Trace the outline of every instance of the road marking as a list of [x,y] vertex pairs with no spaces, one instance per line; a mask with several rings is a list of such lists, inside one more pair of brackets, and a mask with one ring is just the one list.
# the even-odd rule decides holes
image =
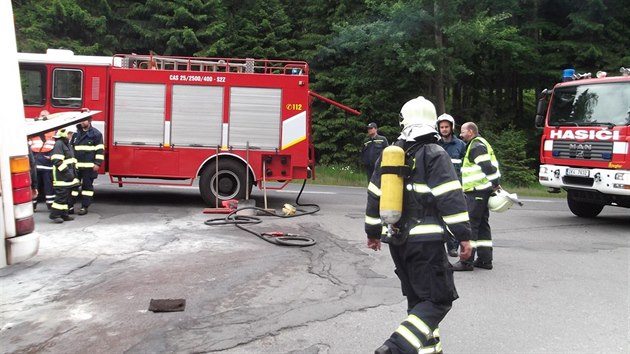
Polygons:
[[[183,189],[198,189],[198,187],[194,186],[177,186],[159,185],[158,187],[162,188]],[[306,194],[338,194],[335,192],[328,192],[308,191],[304,191],[301,193]],[[298,191],[284,190],[278,190],[275,192],[282,193],[289,193],[296,194],[300,192]]]
[[[304,191],[301,193],[306,194],[338,194],[335,192],[327,192],[309,191]],[[283,190],[279,190],[276,192],[281,193],[291,193],[295,194],[299,193],[299,191]]]
[[557,202],[554,200],[547,200],[529,199],[519,199],[519,201],[524,202],[535,202],[546,203],[550,203]]

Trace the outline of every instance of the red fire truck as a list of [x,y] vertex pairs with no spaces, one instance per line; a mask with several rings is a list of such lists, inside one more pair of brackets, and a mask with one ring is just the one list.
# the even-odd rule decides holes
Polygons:
[[536,126],[544,129],[541,140],[539,180],[542,185],[549,187],[549,192],[558,192],[562,189],[566,190],[568,205],[573,214],[582,217],[596,217],[606,205],[630,208],[630,69],[621,68],[622,76],[610,77],[604,72],[598,72],[595,78],[591,78],[591,74],[577,74],[571,69],[565,70],[562,81],[551,90],[544,90],[539,101],[536,119]]
[[[314,178],[314,149],[311,137],[311,97],[322,97],[308,90],[309,68],[306,62],[294,61],[223,58],[208,58],[126,54],[112,57],[80,56],[66,50],[50,50],[45,54],[20,53],[19,58],[26,117],[35,117],[43,108],[52,113],[84,107],[102,112],[94,116],[93,125],[105,135],[106,161],[100,172],[108,172],[110,181],[119,185],[132,184],[191,185],[198,176],[201,198],[212,207],[224,200],[246,198],[254,184],[260,186],[269,181],[281,181],[280,189],[292,180]],[[330,103],[356,114],[354,110],[326,99]]]

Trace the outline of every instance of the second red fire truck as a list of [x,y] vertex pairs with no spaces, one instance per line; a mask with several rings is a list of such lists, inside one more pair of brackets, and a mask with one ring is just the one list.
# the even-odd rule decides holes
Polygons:
[[582,217],[596,217],[606,205],[630,208],[630,69],[621,68],[621,76],[610,77],[604,72],[600,72],[593,78],[588,74],[577,74],[571,69],[565,70],[562,81],[551,90],[544,90],[538,106],[536,126],[543,129],[540,152],[539,182],[549,188],[551,192],[559,192],[561,188],[567,191],[568,206],[575,215]]
[[[66,50],[50,50],[45,54],[19,53],[25,113],[26,117],[36,117],[42,109],[54,112],[84,108],[102,111],[94,117],[93,125],[105,135],[106,161],[101,173],[108,172],[111,182],[119,184],[162,184],[191,185],[198,176],[201,198],[209,205],[216,206],[223,200],[246,198],[253,186],[273,181],[287,182],[314,177],[314,149],[311,137],[311,98],[320,96],[309,91],[307,62],[274,60],[180,57],[130,54],[111,57],[81,56]],[[327,101],[356,114],[354,110],[328,100]]]

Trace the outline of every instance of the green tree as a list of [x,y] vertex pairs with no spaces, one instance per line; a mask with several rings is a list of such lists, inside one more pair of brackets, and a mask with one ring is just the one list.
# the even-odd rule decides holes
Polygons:
[[[581,72],[603,70],[615,72],[622,66],[630,66],[630,8],[621,0],[337,0],[297,3],[287,0],[179,0],[167,1],[93,0],[13,0],[19,50],[41,52],[48,48],[69,48],[80,54],[108,55],[119,52],[156,53],[188,56],[239,57],[306,60],[310,65],[310,89],[363,112],[363,116],[355,117],[325,103],[313,102],[313,130],[317,159],[321,162],[358,166],[358,157],[367,122],[375,120],[388,140],[395,140],[398,133],[398,111],[407,100],[422,95],[433,101],[439,113],[447,110],[459,124],[472,119],[485,131],[511,143],[504,149],[524,151],[526,155],[504,155],[502,160],[517,156],[525,165],[512,166],[510,161],[502,162],[510,171],[535,166],[538,153],[538,135],[532,126],[537,92],[557,82],[562,69],[572,67]],[[509,139],[509,134],[516,134],[519,138]]]
[[122,30],[129,32],[126,37],[125,46],[128,51],[135,51],[143,53],[153,51],[159,54],[189,56],[200,51],[210,43],[221,37],[225,34],[225,25],[218,20],[225,15],[225,10],[220,0],[203,1],[199,0],[178,0],[170,1],[148,0],[144,3],[133,3],[125,9]]
[[68,0],[26,0],[13,2],[16,25],[16,34],[18,41],[18,47],[19,51],[43,52],[49,48],[63,48],[72,50],[79,54],[112,54],[117,44],[116,36],[108,32],[108,21],[111,17],[111,10],[106,0],[94,1]]
[[512,126],[508,126],[507,128],[497,133],[488,132],[483,134],[489,141],[495,152],[500,165],[501,179],[501,183],[513,186],[524,187],[534,185],[537,181],[536,171],[530,167],[536,159],[527,155],[527,148],[528,140],[526,131],[517,129]]
[[294,46],[291,39],[291,22],[279,0],[258,1],[254,0],[244,0],[242,1],[220,1],[224,7],[223,15],[217,20],[220,31],[215,31],[198,54],[205,56],[240,57],[245,57],[275,59],[284,59],[291,58],[295,55]]

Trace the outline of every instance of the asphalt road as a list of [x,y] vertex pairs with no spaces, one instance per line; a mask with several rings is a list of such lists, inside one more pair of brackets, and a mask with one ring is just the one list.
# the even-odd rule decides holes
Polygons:
[[[265,217],[262,224],[247,226],[258,231],[282,231],[306,235],[318,240],[315,246],[302,248],[282,247],[268,243],[232,226],[206,226],[203,222],[218,215],[202,214],[203,205],[195,187],[117,187],[100,178],[95,201],[89,214],[59,225],[50,223],[44,210],[36,213],[37,229],[42,235],[39,255],[28,262],[0,269],[0,349],[5,353],[188,353],[209,352],[232,353],[370,353],[383,342],[406,316],[405,305],[387,248],[377,253],[366,248],[363,226],[366,189],[307,185],[299,202],[319,204],[319,213],[288,219]],[[491,216],[495,249],[494,269],[455,274],[460,297],[440,327],[446,353],[626,353],[630,351],[629,323],[630,315],[630,213],[627,209],[606,207],[598,219],[581,219],[573,216],[562,199],[525,199],[525,206]],[[156,313],[148,311],[150,299],[184,298],[187,304],[184,312]],[[268,192],[268,208],[280,208],[284,202],[294,203],[300,185],[291,185],[285,190]],[[264,205],[262,192],[256,190],[253,196],[260,208]]]

